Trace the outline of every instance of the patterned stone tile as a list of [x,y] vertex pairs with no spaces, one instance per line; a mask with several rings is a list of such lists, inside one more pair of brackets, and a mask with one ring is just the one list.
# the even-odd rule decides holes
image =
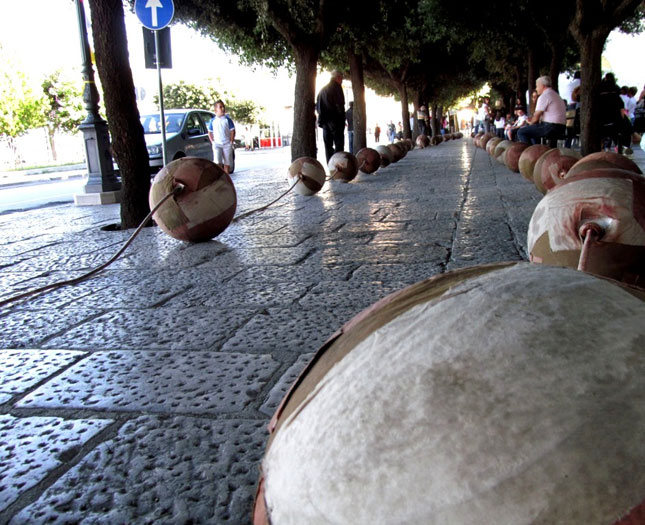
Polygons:
[[252,503],[258,476],[257,466],[262,456],[266,435],[266,420],[238,420],[214,421],[188,417],[161,418],[153,416],[143,416],[126,423],[115,438],[100,445],[13,519],[12,524],[31,523],[95,523],[102,524],[133,523],[162,523],[175,524],[246,523],[250,521]]
[[270,417],[274,414],[281,402],[293,383],[299,376],[309,362],[313,357],[315,353],[308,353],[299,356],[295,363],[289,367],[272,388],[260,409],[260,411]]
[[55,335],[74,328],[78,324],[100,313],[95,311],[82,309],[68,308],[64,310],[57,310],[49,309],[33,311],[21,310],[13,310],[0,318],[0,348],[14,349],[19,348],[38,348],[46,340]]
[[72,458],[83,444],[112,422],[111,420],[89,420],[85,419],[73,420],[50,417],[38,417],[16,418],[9,415],[0,415],[0,512],[19,497],[21,493],[37,484],[54,469]]
[[271,308],[255,315],[251,320],[238,330],[234,334],[222,347],[222,351],[243,352],[270,352],[288,350],[300,353],[314,351],[319,347],[341,326],[353,316],[352,310],[342,309],[327,310],[327,304],[312,308],[296,305],[286,309]]
[[160,352],[122,351],[104,352],[100,351],[93,354],[37,389],[19,402],[17,407],[86,408],[106,410],[178,413],[230,413],[240,411],[253,400],[279,366],[270,356],[211,352]]
[[83,352],[46,350],[0,350],[0,392],[15,394],[24,392],[38,383],[79,359],[85,354]]
[[166,306],[143,311],[137,310],[117,310],[106,313],[70,329],[63,334],[48,341],[43,345],[47,348],[92,349],[159,349],[212,350],[255,313],[249,309],[190,307],[176,307]]

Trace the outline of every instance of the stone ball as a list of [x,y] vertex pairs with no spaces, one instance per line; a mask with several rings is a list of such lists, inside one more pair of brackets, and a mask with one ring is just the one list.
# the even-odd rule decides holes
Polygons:
[[443,139],[441,135],[435,135],[430,139],[430,143],[435,146],[443,142]]
[[[583,262],[585,271],[642,286],[645,284],[645,186],[645,176],[614,168],[589,170],[566,179],[548,192],[536,207],[529,224],[527,242],[530,258],[533,262],[578,268]],[[587,248],[592,251],[582,258],[583,238],[590,227],[596,238]]]
[[495,137],[495,135],[494,135],[489,132],[486,132],[480,139],[480,147],[485,150],[487,142],[491,139]]
[[521,155],[524,151],[530,145],[523,143],[514,143],[504,152],[504,160],[506,167],[510,170],[514,172],[519,173],[519,160]]
[[402,146],[398,143],[395,143],[388,145],[388,147],[392,154],[392,162],[395,163],[402,159],[407,153]]
[[430,140],[426,135],[422,134],[416,138],[416,143],[418,147],[422,149],[430,145]]
[[492,156],[494,153],[495,146],[504,140],[498,137],[493,137],[488,140],[486,144],[485,149],[488,154]]
[[359,166],[357,158],[353,154],[346,152],[336,152],[330,159],[328,163],[328,167],[330,175],[333,180],[338,180],[344,182],[348,182],[354,179],[358,172]]
[[393,156],[391,151],[389,147],[385,145],[380,145],[376,147],[377,152],[381,155],[381,167],[386,167],[393,162]]
[[645,303],[636,291],[573,269],[523,263],[463,269],[431,278],[391,295],[353,318],[324,345],[295,383],[271,421],[254,515],[255,523],[484,523],[614,523],[641,502],[645,485],[641,471],[645,454],[645,410],[642,398],[645,391],[645,359],[641,359],[645,334]]
[[359,168],[359,172],[360,171],[367,174],[372,174],[376,172],[379,168],[381,164],[381,157],[378,151],[372,148],[366,148],[368,147],[360,149],[356,156]]
[[412,139],[408,138],[404,140],[406,142],[408,149],[408,151],[412,151],[414,149],[415,145],[414,141]]
[[615,152],[596,152],[588,155],[582,158],[575,163],[568,172],[564,178],[573,176],[588,170],[604,168],[617,168],[635,172],[640,174],[642,172],[638,165],[628,158]]
[[533,175],[535,163],[544,152],[550,149],[548,146],[540,144],[536,144],[530,146],[523,151],[518,162],[519,166],[520,172],[526,179],[532,183],[534,183]]
[[513,145],[513,142],[506,140],[501,140],[495,147],[492,151],[492,156],[499,162],[503,164],[504,163],[504,159],[503,155],[507,149]]
[[326,178],[326,174],[324,169],[320,162],[311,157],[302,157],[295,160],[290,166],[288,170],[288,179],[291,186],[295,184],[294,191],[299,194],[305,196],[309,196],[314,194],[321,190],[324,185]]
[[186,187],[179,195],[170,198],[154,213],[153,219],[165,233],[179,240],[194,242],[208,241],[223,232],[231,222],[235,214],[237,201],[235,188],[231,179],[219,166],[206,159],[195,157],[184,157],[171,162],[158,172],[151,185],[149,196],[151,210],[170,192],[180,183]]
[[581,156],[577,151],[567,148],[553,148],[542,154],[536,163],[534,169],[534,182],[536,186],[543,194],[562,182],[570,168],[580,160]]

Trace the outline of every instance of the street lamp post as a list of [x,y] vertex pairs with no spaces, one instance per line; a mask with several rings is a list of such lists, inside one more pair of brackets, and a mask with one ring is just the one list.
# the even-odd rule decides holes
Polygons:
[[76,205],[99,204],[119,203],[121,185],[117,178],[113,168],[113,162],[110,150],[110,142],[107,124],[100,115],[98,106],[99,96],[94,80],[94,74],[87,32],[84,4],[84,0],[75,0],[79,25],[82,59],[82,74],[84,83],[83,100],[88,114],[78,128],[83,132],[88,177],[83,194],[74,195]]

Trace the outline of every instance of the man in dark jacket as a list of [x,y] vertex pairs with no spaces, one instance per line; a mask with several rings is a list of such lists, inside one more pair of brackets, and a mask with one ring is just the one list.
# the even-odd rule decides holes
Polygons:
[[318,124],[323,130],[323,139],[325,146],[325,150],[327,162],[335,152],[343,151],[344,147],[345,107],[345,103],[343,91],[341,85],[343,77],[341,73],[335,70],[331,74],[330,82],[320,91],[317,97],[316,105],[318,116]]

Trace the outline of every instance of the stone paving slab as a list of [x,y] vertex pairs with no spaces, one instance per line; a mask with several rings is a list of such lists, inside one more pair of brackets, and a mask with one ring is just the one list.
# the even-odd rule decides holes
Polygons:
[[16,406],[20,408],[90,408],[99,410],[186,413],[208,413],[213,414],[239,412],[253,401],[280,364],[267,355],[203,352],[165,352],[121,351],[103,352],[99,351],[92,354],[22,399]]
[[11,524],[38,523],[92,523],[108,525],[124,523],[171,523],[175,524],[248,523],[250,519],[250,506],[258,476],[256,466],[262,456],[266,434],[266,420],[238,420],[216,421],[191,417],[164,418],[152,416],[142,416],[127,422],[114,438],[101,444],[14,518]]
[[272,353],[286,350],[300,353],[315,351],[339,328],[354,314],[354,309],[350,308],[334,307],[326,304],[321,307],[303,307],[298,305],[287,308],[269,308],[257,314],[231,337],[222,347],[222,351],[241,352],[263,352]]
[[0,512],[13,502],[23,493],[35,486],[53,470],[73,458],[79,448],[97,433],[110,424],[111,420],[70,420],[48,417],[38,417],[16,418],[9,415],[0,415]]
[[100,349],[131,349],[214,350],[239,327],[252,317],[254,310],[242,308],[234,309],[213,308],[197,307],[180,307],[166,306],[143,313],[134,309],[130,310],[115,310],[91,319],[70,329],[58,336],[50,339],[42,346],[46,348],[61,348],[95,350],[98,342]]
[[297,360],[289,367],[275,384],[269,393],[265,401],[260,408],[260,411],[270,417],[275,413],[281,402],[293,383],[298,377],[315,354],[313,353],[307,353],[299,356]]
[[19,310],[11,311],[0,318],[0,348],[39,348],[50,338],[69,330],[100,313],[91,310],[67,308],[63,310],[56,310],[48,309],[35,311]]
[[22,393],[83,357],[86,353],[77,351],[51,350],[0,350],[0,392],[13,394]]

